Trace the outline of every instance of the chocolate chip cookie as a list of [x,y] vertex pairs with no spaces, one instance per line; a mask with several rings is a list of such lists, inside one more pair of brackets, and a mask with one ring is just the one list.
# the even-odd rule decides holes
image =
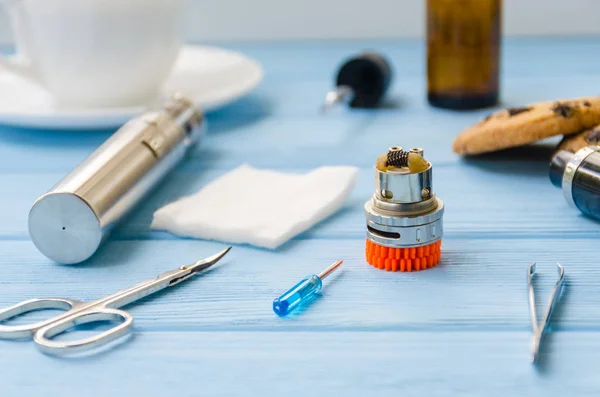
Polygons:
[[590,97],[571,100],[543,102],[527,106],[505,109],[494,113],[460,133],[455,140],[452,150],[461,155],[472,155],[490,152],[528,144],[553,136],[574,134],[593,127],[600,124],[600,97]]
[[600,145],[600,125],[599,125],[592,128],[573,135],[565,136],[558,146],[557,150],[566,150],[574,153],[586,146],[593,145]]

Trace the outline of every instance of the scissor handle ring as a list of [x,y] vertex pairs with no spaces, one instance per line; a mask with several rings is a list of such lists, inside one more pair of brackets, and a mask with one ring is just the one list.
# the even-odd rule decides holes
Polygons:
[[[52,309],[63,310],[67,311],[82,303],[74,300],[59,298],[41,298],[28,300],[22,302],[4,309],[0,310],[0,322],[4,321],[23,314],[37,310]],[[57,318],[55,317],[35,323],[15,326],[0,325],[0,339],[12,339],[31,338],[36,330],[53,321]]]
[[[97,348],[113,341],[127,334],[133,323],[133,317],[125,311],[116,309],[106,308],[92,309],[74,314],[56,322],[47,325],[39,329],[34,335],[34,342],[41,351],[48,354],[57,355],[63,355],[77,353],[86,350]],[[106,331],[92,337],[73,341],[54,341],[52,338],[78,325],[89,323],[95,321],[109,321],[114,322],[123,321],[120,324]]]

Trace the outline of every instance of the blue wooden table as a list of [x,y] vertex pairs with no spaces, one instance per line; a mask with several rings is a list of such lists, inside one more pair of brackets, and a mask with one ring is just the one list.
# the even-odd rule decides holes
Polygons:
[[[549,183],[546,163],[556,140],[530,149],[465,160],[451,153],[451,143],[458,132],[490,111],[454,112],[430,108],[425,101],[425,53],[421,41],[375,41],[230,45],[261,61],[267,74],[264,83],[250,96],[209,116],[210,132],[188,160],[126,220],[96,256],[81,266],[60,266],[49,261],[35,249],[27,234],[27,214],[32,202],[95,149],[111,132],[39,131],[4,128],[0,129],[0,308],[36,296],[64,296],[82,300],[93,299],[220,250],[225,244],[177,238],[148,230],[153,210],[195,190],[240,164],[302,172],[321,165],[354,165],[360,167],[359,183],[342,211],[274,252],[236,245],[222,266],[205,277],[200,277],[127,308],[136,317],[134,338],[108,352],[87,358],[59,359],[40,354],[30,342],[0,342],[0,396],[239,396],[243,395],[328,396],[598,396],[598,355],[600,351],[600,271],[597,265],[599,224],[568,208],[561,192]],[[363,258],[365,226],[362,206],[373,192],[372,165],[377,155],[392,145],[423,148],[434,165],[434,188],[446,205],[442,265],[419,273],[389,273],[369,267]],[[503,50],[502,105],[511,106],[537,101],[599,94],[600,78],[600,40],[594,38],[506,40]],[[350,111],[342,109],[325,116],[317,112],[325,93],[331,87],[334,68],[345,56],[366,48],[384,51],[393,63],[396,74],[388,105],[378,111]],[[525,279],[527,265],[536,260],[541,275],[537,282],[540,311],[556,278],[555,261],[565,264],[568,283],[543,352],[543,363],[537,370],[529,363],[531,334]],[[323,295],[300,314],[283,320],[271,312],[272,299],[303,276],[320,270],[337,258],[346,260],[343,271],[327,280]]]

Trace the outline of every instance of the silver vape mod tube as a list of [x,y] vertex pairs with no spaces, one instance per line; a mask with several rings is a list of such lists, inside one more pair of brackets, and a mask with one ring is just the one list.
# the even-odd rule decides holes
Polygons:
[[166,101],[162,108],[142,115],[129,121],[68,175],[34,203],[29,215],[29,231],[32,241],[41,253],[59,263],[70,264],[82,262],[92,256],[111,230],[126,213],[135,206],[144,195],[183,158],[188,149],[196,142],[201,134],[202,114],[191,101],[177,94]]

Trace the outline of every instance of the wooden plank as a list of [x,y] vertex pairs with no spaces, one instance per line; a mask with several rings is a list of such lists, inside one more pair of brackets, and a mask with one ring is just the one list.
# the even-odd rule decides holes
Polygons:
[[[548,179],[546,163],[533,161],[509,162],[491,158],[464,162],[457,166],[442,164],[434,170],[434,190],[445,203],[445,230],[448,238],[465,237],[476,238],[493,236],[506,238],[527,236],[560,238],[593,237],[598,235],[596,222],[583,216],[576,210],[569,207],[563,197],[561,190],[552,186]],[[157,239],[174,238],[166,233],[150,232],[149,227],[154,211],[164,205],[181,197],[195,193],[207,183],[221,176],[226,170],[200,170],[190,163],[189,168],[184,166],[169,176],[162,186],[144,200],[132,215],[115,230],[114,239],[150,238]],[[0,185],[10,187],[0,197],[0,239],[28,239],[27,218],[29,210],[35,200],[62,177],[61,173],[0,174]],[[374,188],[373,171],[369,167],[360,170],[359,183],[341,211],[331,218],[312,229],[300,238],[352,238],[361,239],[365,232],[363,205],[372,196]],[[284,169],[289,172],[307,172],[310,168]]]
[[[421,330],[434,331],[494,330],[527,331],[530,327],[525,276],[529,262],[538,261],[540,275],[536,285],[540,309],[545,306],[551,288],[556,280],[555,261],[565,264],[567,275],[566,293],[555,313],[553,325],[559,330],[600,330],[600,291],[597,287],[600,277],[600,270],[594,266],[597,256],[596,239],[577,239],[563,243],[559,239],[447,239],[444,243],[442,264],[437,268],[421,272],[391,273],[371,268],[363,259],[364,242],[360,240],[308,240],[293,242],[278,253],[239,246],[235,247],[221,266],[208,274],[188,281],[130,308],[139,330],[292,330],[315,331],[350,330]],[[87,264],[76,266],[59,266],[51,263],[34,250],[29,242],[0,241],[1,260],[0,265],[0,308],[32,297],[63,296],[81,300],[92,300],[211,254],[222,248],[222,244],[185,240],[168,241],[129,241],[109,242],[103,250]],[[341,272],[326,280],[323,295],[301,313],[281,320],[271,310],[272,300],[307,274],[316,273],[338,258],[346,260]]]
[[[463,113],[455,113],[429,108],[424,102],[425,87],[411,82],[407,87],[399,88],[392,93],[392,101],[399,102],[398,108],[376,112],[339,110],[325,116],[319,113],[319,106],[328,87],[314,87],[310,97],[297,104],[285,102],[285,97],[301,89],[300,85],[289,87],[290,93],[274,94],[275,88],[264,87],[252,96],[208,117],[209,132],[191,155],[194,162],[199,162],[203,168],[212,167],[228,169],[244,161],[264,166],[277,167],[317,166],[324,163],[349,164],[365,167],[372,163],[372,158],[394,143],[410,147],[420,146],[426,148],[431,159],[436,163],[456,163],[460,159],[451,151],[452,141],[460,131],[484,117],[491,110]],[[4,159],[0,164],[0,172],[59,172],[63,174],[71,170],[109,136],[112,131],[84,132],[72,132],[25,130],[2,127],[0,131],[0,155]],[[504,99],[507,106],[557,98],[566,98],[595,94],[572,87],[600,85],[600,78],[583,75],[553,83],[553,77],[508,81],[510,95]],[[289,108],[281,108],[283,101]],[[45,155],[39,156],[42,148]],[[548,160],[550,152],[543,161]]]
[[152,332],[136,334],[129,342],[103,354],[85,358],[60,360],[42,355],[30,343],[0,342],[0,364],[3,374],[2,395],[6,397],[29,395],[85,395],[90,397],[112,395],[159,396],[169,395],[198,396],[282,395],[303,397],[309,394],[337,396],[408,396],[412,397],[453,396],[478,396],[501,397],[518,395],[538,397],[567,396],[595,396],[600,387],[595,364],[600,348],[600,333],[557,333],[551,335],[543,355],[544,363],[537,371],[529,362],[530,334],[526,332],[452,333],[410,332],[336,332],[324,333],[280,332]]

